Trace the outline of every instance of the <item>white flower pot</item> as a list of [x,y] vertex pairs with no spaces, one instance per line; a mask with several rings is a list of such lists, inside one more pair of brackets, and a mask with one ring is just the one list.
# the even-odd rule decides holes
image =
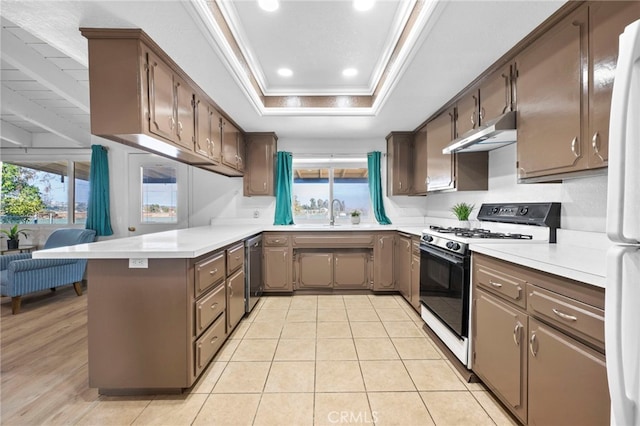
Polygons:
[[457,227],[462,228],[470,228],[470,221],[468,220],[459,220],[458,223]]
[[360,223],[360,216],[351,216],[351,223],[355,225]]

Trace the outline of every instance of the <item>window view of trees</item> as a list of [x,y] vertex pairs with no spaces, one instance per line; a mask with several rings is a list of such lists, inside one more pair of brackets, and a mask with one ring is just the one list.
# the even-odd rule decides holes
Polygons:
[[61,224],[68,223],[83,223],[86,219],[86,213],[88,198],[88,172],[89,162],[81,163],[86,165],[86,173],[75,171],[74,211],[69,211],[68,184],[67,174],[68,166],[67,160],[60,162],[43,162],[40,169],[35,163],[29,163],[32,167],[4,162],[2,164],[2,184],[0,206],[0,222],[5,223]]

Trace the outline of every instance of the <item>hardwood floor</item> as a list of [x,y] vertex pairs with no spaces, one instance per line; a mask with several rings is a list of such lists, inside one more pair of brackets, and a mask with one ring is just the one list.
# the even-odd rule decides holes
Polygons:
[[73,286],[66,286],[54,292],[42,292],[24,297],[21,313],[12,316],[10,298],[2,297],[0,319],[0,422],[5,425],[74,424],[98,401],[98,389],[90,389],[88,385],[87,352],[87,296],[76,296]]

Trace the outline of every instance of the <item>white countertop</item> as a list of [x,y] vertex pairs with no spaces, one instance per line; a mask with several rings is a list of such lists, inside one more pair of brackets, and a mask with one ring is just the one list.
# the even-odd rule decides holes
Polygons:
[[478,244],[474,243],[470,245],[472,251],[542,271],[603,288],[606,288],[606,257],[607,247],[600,246],[590,247],[568,244],[524,244],[520,243],[486,244]]
[[147,234],[139,236],[116,239],[45,250],[41,250],[33,252],[33,258],[72,258],[105,259],[152,258],[194,258],[215,250],[264,231],[399,231],[419,236],[425,226],[393,225],[383,225],[367,223],[356,225],[340,225],[332,227],[325,225],[291,225],[287,226],[261,225],[245,225],[207,226]]

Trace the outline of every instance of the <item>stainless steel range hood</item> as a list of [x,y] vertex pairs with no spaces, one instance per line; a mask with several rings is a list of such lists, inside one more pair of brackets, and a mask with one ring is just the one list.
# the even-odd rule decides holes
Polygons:
[[462,152],[489,151],[515,142],[517,138],[516,121],[516,115],[515,111],[510,111],[490,121],[478,128],[468,132],[451,142],[442,152],[448,154]]

